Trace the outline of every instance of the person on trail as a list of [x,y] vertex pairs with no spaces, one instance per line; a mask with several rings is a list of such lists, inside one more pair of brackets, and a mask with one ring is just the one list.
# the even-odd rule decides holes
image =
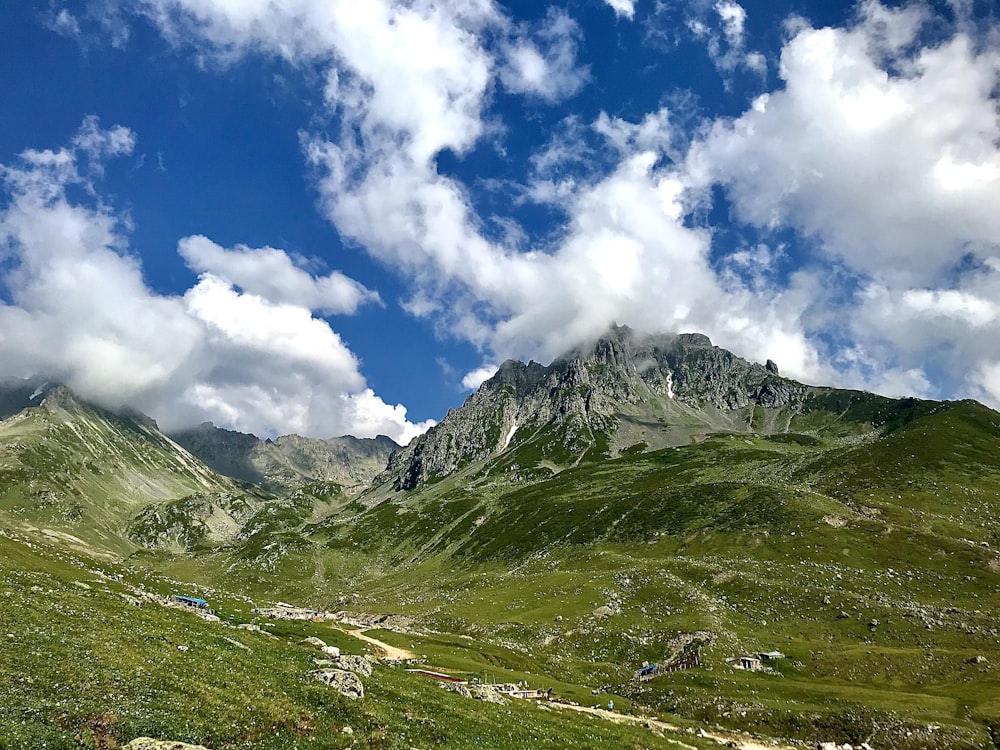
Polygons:
[[608,705],[608,710],[613,712],[614,708],[614,704],[613,700],[609,700]]

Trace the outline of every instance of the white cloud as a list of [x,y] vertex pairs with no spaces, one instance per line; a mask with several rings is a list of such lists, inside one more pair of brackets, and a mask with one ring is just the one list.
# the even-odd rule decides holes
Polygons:
[[672,154],[675,138],[674,127],[671,122],[670,113],[667,108],[662,108],[655,112],[647,114],[639,124],[630,123],[621,118],[612,118],[602,111],[593,125],[594,130],[601,135],[622,154],[626,154],[633,150],[652,152],[659,154]]
[[505,45],[505,61],[499,71],[499,76],[505,87],[514,93],[531,94],[550,102],[556,102],[572,96],[582,88],[589,76],[588,68],[577,65],[577,47],[581,32],[579,26],[564,12],[551,9],[540,29],[533,35],[523,34]]
[[782,53],[780,73],[785,87],[762,98],[737,120],[719,120],[689,154],[688,171],[692,186],[724,185],[737,217],[766,229],[792,227],[819,247],[812,264],[833,264],[843,282],[840,301],[825,297],[821,303],[841,305],[853,286],[861,289],[839,313],[839,330],[875,364],[849,374],[878,389],[886,373],[897,373],[896,381],[916,388],[922,381],[906,374],[932,370],[940,393],[968,391],[976,382],[969,372],[985,373],[1000,351],[1000,323],[994,301],[1000,293],[995,257],[1000,249],[1000,123],[996,116],[996,88],[1000,80],[1000,53],[995,46],[981,45],[960,29],[928,46],[917,43],[928,16],[924,5],[908,5],[893,9],[871,1],[861,4],[855,24],[847,28],[814,28],[799,20]]
[[606,4],[611,7],[619,18],[624,17],[630,20],[634,19],[635,7],[635,0],[605,0]]
[[[407,308],[479,346],[492,362],[510,355],[550,357],[620,321],[647,330],[702,330],[738,352],[775,359],[790,376],[930,393],[943,370],[953,381],[991,393],[1000,341],[990,300],[1000,299],[993,258],[1000,247],[1000,137],[995,94],[1000,66],[997,48],[940,24],[935,45],[919,44],[927,13],[923,5],[906,4],[894,9],[866,0],[849,27],[815,29],[801,19],[789,20],[779,73],[784,85],[758,98],[741,117],[708,123],[688,153],[665,108],[633,122],[601,114],[592,130],[605,138],[604,170],[563,169],[590,156],[593,145],[576,142],[538,152],[525,197],[559,204],[567,219],[554,240],[527,250],[486,236],[465,184],[437,172],[436,157],[444,150],[465,155],[487,132],[484,115],[497,80],[512,90],[555,100],[580,84],[553,84],[552,70],[578,75],[576,33],[569,18],[554,13],[550,40],[515,29],[492,2],[373,1],[361,4],[299,0],[292,4],[214,0],[147,0],[146,7],[166,32],[215,54],[269,53],[326,66],[325,97],[343,121],[341,133],[302,136],[303,150],[316,175],[324,212],[342,233],[409,280],[413,291]],[[717,185],[725,190],[738,222],[797,235],[802,268],[781,282],[772,270],[778,257],[755,246],[712,262],[712,234],[698,227],[706,198]],[[764,74],[768,62],[748,44],[746,11],[733,0],[701,3],[689,25],[724,76],[741,69]],[[612,0],[615,11],[630,18],[635,4]]]
[[73,13],[64,8],[53,15],[47,20],[47,24],[50,29],[62,35],[73,38],[78,38],[81,34],[81,30],[79,22]]
[[710,58],[718,71],[726,77],[728,88],[730,75],[734,72],[741,69],[750,71],[763,78],[767,72],[767,61],[764,55],[757,51],[747,49],[746,40],[746,28],[747,12],[741,5],[733,0],[719,0],[710,6],[705,3],[692,4],[688,11],[689,15],[686,21],[687,28],[694,37],[704,41]]
[[[173,11],[167,30],[184,26],[175,11],[186,9],[198,22],[185,27],[211,49],[250,53],[262,49],[288,57],[335,61],[327,74],[326,96],[345,121],[344,133],[332,139],[303,134],[306,158],[316,170],[323,210],[341,232],[410,280],[414,292],[407,308],[501,359],[512,354],[548,358],[602,332],[614,319],[652,330],[705,330],[722,343],[778,360],[787,373],[816,374],[819,361],[796,322],[803,303],[797,295],[766,295],[717,278],[709,262],[710,234],[687,226],[683,176],[663,165],[673,139],[666,109],[635,124],[605,116],[595,127],[614,145],[619,166],[581,182],[538,181],[529,196],[558,199],[569,217],[564,234],[551,245],[523,252],[485,237],[464,184],[437,173],[435,157],[444,148],[462,154],[485,132],[482,116],[494,79],[508,76],[506,85],[544,95],[540,70],[574,70],[576,26],[565,14],[550,13],[545,30],[532,36],[535,53],[525,52],[513,85],[507,68],[485,46],[486,30],[503,35],[508,53],[527,37],[509,33],[510,23],[489,3],[367,3],[362,7],[302,1],[290,12],[270,3],[227,4],[217,0],[160,0],[153,5]],[[553,92],[572,90],[561,83]]]
[[[160,295],[146,287],[138,261],[127,252],[127,238],[119,218],[96,198],[82,202],[70,198],[68,191],[83,184],[93,194],[93,185],[77,170],[80,158],[87,155],[92,172],[96,160],[130,152],[135,135],[120,127],[103,130],[89,117],[69,149],[24,152],[18,163],[0,168],[9,199],[0,210],[0,246],[8,266],[3,279],[11,302],[0,306],[0,342],[6,369],[13,374],[41,376],[66,383],[83,395],[110,406],[128,404],[148,411],[168,428],[210,419],[219,424],[264,435],[293,432],[324,437],[347,433],[371,437],[373,429],[404,441],[428,426],[409,423],[404,407],[385,404],[367,388],[356,358],[327,322],[312,315],[311,305],[351,310],[370,293],[342,276],[315,279],[293,265],[285,254],[275,249],[226,251],[202,238],[188,238],[184,252],[206,272],[184,296]],[[267,268],[274,274],[269,284],[262,275]],[[304,299],[289,299],[297,289]]]
[[970,376],[970,380],[975,389],[973,393],[987,403],[1000,404],[1000,359],[981,362]]
[[380,302],[378,295],[357,282],[337,272],[318,278],[296,265],[285,251],[269,247],[253,249],[241,245],[228,251],[202,235],[181,239],[178,250],[192,270],[221,277],[251,294],[258,295],[271,302],[296,305],[328,314],[353,314],[361,304],[369,301]]
[[497,371],[498,367],[493,364],[484,364],[484,365],[469,372],[464,376],[461,382],[462,386],[467,390],[476,390],[484,382],[492,377]]
[[919,12],[882,10],[876,27],[863,22],[852,29],[803,29],[785,46],[780,69],[786,86],[737,120],[717,122],[709,136],[692,150],[689,167],[697,180],[723,182],[742,219],[763,226],[792,225],[805,234],[820,239],[828,253],[864,273],[905,277],[917,284],[925,283],[967,253],[994,244],[1000,237],[1000,153],[996,147],[1000,134],[992,93],[1000,66],[997,51],[975,52],[969,40],[960,34],[934,47],[921,48],[902,60],[909,72],[890,76],[882,52],[905,46]]
[[746,11],[737,3],[730,0],[724,0],[715,4],[714,8],[721,21],[725,38],[732,47],[742,47],[744,43],[744,29],[747,16]]

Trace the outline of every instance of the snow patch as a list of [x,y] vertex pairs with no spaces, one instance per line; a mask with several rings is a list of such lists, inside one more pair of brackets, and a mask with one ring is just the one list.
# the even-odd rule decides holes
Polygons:
[[670,399],[674,399],[675,395],[672,387],[673,383],[672,377],[672,373],[668,372],[666,377],[667,395]]
[[506,437],[504,442],[503,449],[504,451],[508,447],[517,429],[518,425],[517,425],[516,420],[511,427]]
[[48,385],[48,382],[46,381],[36,388],[34,392],[29,396],[29,401],[32,401],[44,394],[44,388]]

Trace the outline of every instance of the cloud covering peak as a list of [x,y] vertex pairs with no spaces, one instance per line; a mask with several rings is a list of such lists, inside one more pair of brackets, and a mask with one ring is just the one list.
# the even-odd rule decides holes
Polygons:
[[[404,443],[428,426],[408,423],[404,408],[383,403],[366,385],[357,359],[325,320],[314,315],[313,310],[347,313],[376,296],[354,281],[336,273],[317,278],[302,270],[282,251],[273,248],[225,250],[204,237],[189,237],[180,242],[180,252],[201,276],[181,297],[157,293],[146,284],[138,258],[129,252],[126,228],[113,210],[96,198],[96,188],[79,170],[81,159],[93,173],[105,158],[131,152],[136,137],[124,128],[101,129],[95,119],[87,118],[71,146],[55,151],[26,151],[16,164],[0,167],[9,200],[0,214],[0,228],[8,303],[0,305],[0,341],[8,374],[41,376],[64,382],[82,395],[110,406],[133,405],[154,414],[167,429],[205,420],[266,436],[290,432],[328,437],[346,433],[367,436],[386,434]],[[70,197],[82,185],[85,198]]]

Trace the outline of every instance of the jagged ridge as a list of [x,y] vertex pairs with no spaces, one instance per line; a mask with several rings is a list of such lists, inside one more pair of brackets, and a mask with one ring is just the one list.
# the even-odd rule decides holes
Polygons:
[[458,409],[450,411],[443,421],[391,458],[389,467],[374,482],[405,491],[449,475],[479,461],[503,455],[511,457],[506,467],[537,479],[584,460],[615,456],[627,450],[650,450],[687,444],[713,432],[756,432],[768,434],[792,431],[813,432],[847,415],[838,429],[854,432],[870,429],[880,409],[890,409],[893,400],[858,392],[809,386],[781,376],[775,363],[755,364],[715,345],[703,334],[647,335],[616,325],[593,345],[577,349],[547,365],[509,360]]

